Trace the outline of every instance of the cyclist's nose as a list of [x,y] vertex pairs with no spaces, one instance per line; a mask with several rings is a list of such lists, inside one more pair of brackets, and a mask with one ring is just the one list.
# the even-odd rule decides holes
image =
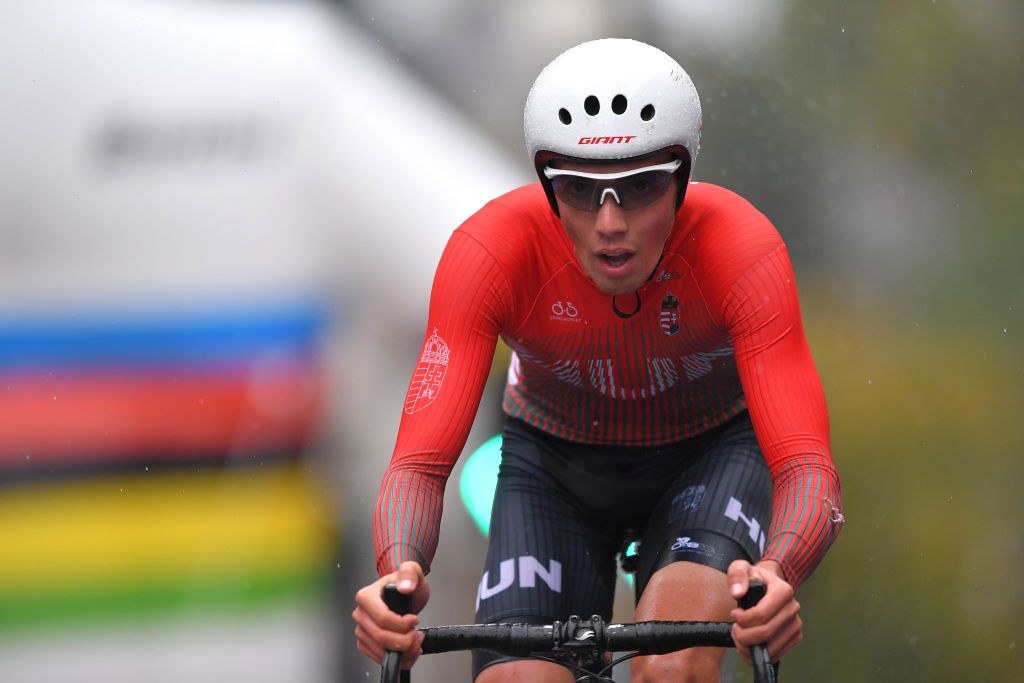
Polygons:
[[597,232],[603,235],[610,235],[625,231],[627,226],[625,218],[625,213],[618,202],[618,197],[611,191],[606,190],[603,196],[595,218],[595,228]]

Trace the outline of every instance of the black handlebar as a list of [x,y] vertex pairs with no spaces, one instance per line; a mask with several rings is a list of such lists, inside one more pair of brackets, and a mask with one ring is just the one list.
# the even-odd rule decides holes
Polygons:
[[[402,654],[400,652],[388,651],[383,660],[381,680],[390,682],[397,681],[401,683],[410,683],[410,675],[408,670],[401,671],[400,667]],[[382,596],[384,602],[392,612],[401,615],[408,614],[411,610],[411,595],[399,593],[394,583],[385,585]]]
[[[766,644],[751,646],[751,656],[754,672],[754,683],[776,683],[778,666],[772,664]],[[746,593],[738,599],[739,606],[743,609],[749,609],[757,604],[766,594],[767,588],[761,580],[751,580]]]
[[[593,647],[603,651],[629,651],[644,655],[664,654],[695,646],[735,647],[731,634],[732,622],[649,621],[632,624],[607,624],[596,615],[589,620],[574,616],[565,622],[556,621],[549,625],[533,625],[509,623],[446,626],[420,629],[424,634],[422,649],[424,654],[482,649],[516,657],[525,657],[531,654],[583,647]],[[777,683],[777,665],[772,665],[765,644],[751,647],[755,683]],[[401,653],[388,651],[383,661],[381,682],[409,683],[409,671],[400,671]],[[393,612],[406,615],[410,610],[410,596],[398,592],[394,583],[384,588],[383,599]],[[761,581],[751,580],[746,594],[738,601],[741,607],[746,610],[757,604],[765,594],[767,588]]]
[[423,629],[424,637],[422,648],[424,654],[480,649],[485,649],[515,657],[525,657],[532,653],[547,652],[575,643],[594,646],[601,650],[614,651],[633,651],[645,655],[663,654],[678,651],[682,643],[687,647],[702,646],[733,647],[730,622],[690,622],[650,621],[633,624],[606,624],[599,616],[588,620],[572,617],[568,621],[539,626],[509,623],[446,626]]

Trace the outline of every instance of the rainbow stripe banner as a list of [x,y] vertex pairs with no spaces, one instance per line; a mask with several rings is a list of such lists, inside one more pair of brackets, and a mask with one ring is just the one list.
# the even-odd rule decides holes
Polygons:
[[41,314],[8,314],[0,317],[0,370],[10,368],[76,366],[124,367],[141,365],[146,367],[191,364],[229,364],[274,353],[308,350],[314,346],[328,319],[336,313],[313,295],[292,300],[236,302],[187,307],[179,306],[138,310],[97,310]]
[[126,462],[216,460],[242,455],[303,451],[315,432],[325,389],[319,354],[321,338],[333,313],[313,296],[294,300],[237,302],[194,309],[176,308],[116,313],[106,310],[69,314],[4,315],[0,320],[0,478],[20,480],[41,470],[70,466],[79,471]]
[[335,518],[327,497],[301,457],[315,435],[325,392],[317,355],[330,310],[312,296],[290,300],[261,300],[127,311],[94,310],[63,314],[3,315],[0,324],[0,633],[102,620],[162,616],[199,611],[232,611],[322,591],[335,552]]
[[334,510],[314,474],[297,464],[261,468],[107,477],[5,489],[0,497],[0,546],[4,549],[0,572],[0,633],[88,622],[250,608],[257,605],[321,593],[333,567],[331,563],[336,551]]

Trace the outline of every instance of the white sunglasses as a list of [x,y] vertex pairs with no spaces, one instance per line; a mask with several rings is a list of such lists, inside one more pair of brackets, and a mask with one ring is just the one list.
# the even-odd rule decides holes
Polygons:
[[669,162],[614,173],[597,173],[545,167],[543,173],[551,182],[552,189],[557,199],[574,208],[596,213],[609,193],[623,210],[629,211],[645,207],[660,199],[671,186],[672,174],[683,164],[680,159]]

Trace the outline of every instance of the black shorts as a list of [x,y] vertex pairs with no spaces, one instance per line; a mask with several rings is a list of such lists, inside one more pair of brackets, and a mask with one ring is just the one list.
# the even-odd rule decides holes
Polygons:
[[[771,512],[772,484],[747,412],[722,425],[684,442],[656,447],[612,447],[581,444],[558,439],[510,417],[503,432],[502,458],[491,517],[489,546],[483,575],[477,590],[477,623],[509,622],[548,623],[573,615],[610,617],[614,598],[617,556],[631,539],[639,541],[635,580],[637,600],[654,572],[675,561],[695,562],[724,571],[735,558],[755,562],[762,554]],[[478,650],[473,657],[473,677],[486,666],[509,658]]]

